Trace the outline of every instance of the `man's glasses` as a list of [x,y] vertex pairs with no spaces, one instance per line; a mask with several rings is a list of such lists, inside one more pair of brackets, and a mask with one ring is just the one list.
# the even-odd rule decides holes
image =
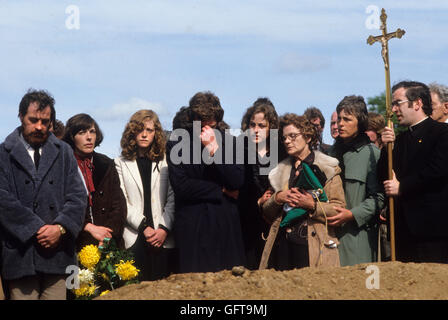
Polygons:
[[399,107],[399,105],[406,102],[410,102],[412,100],[407,100],[401,101],[395,100],[397,101],[393,101],[391,104],[392,107],[397,106],[395,107]]

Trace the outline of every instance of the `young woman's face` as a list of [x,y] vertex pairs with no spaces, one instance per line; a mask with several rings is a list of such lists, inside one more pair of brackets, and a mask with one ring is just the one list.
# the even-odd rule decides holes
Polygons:
[[298,128],[293,125],[288,125],[283,128],[283,133],[282,140],[285,146],[287,154],[296,158],[298,157],[303,160],[305,156],[309,154],[310,151],[308,143],[310,142],[310,139],[305,139]]
[[269,135],[269,124],[265,117],[264,113],[260,112],[255,114],[254,114],[250,121],[249,126],[250,132],[250,136],[253,142],[257,144],[267,139]]
[[97,134],[94,125],[93,125],[88,129],[79,131],[74,137],[75,151],[79,154],[83,156],[86,156],[92,154],[94,150],[96,142]]
[[340,137],[345,140],[346,139],[350,139],[356,137],[358,134],[358,122],[357,118],[353,115],[346,113],[344,109],[339,113],[338,118],[338,125],[339,137]]
[[148,120],[144,121],[144,127],[142,131],[136,136],[136,140],[137,146],[141,149],[146,149],[150,147],[153,142],[155,134],[155,129],[153,120]]

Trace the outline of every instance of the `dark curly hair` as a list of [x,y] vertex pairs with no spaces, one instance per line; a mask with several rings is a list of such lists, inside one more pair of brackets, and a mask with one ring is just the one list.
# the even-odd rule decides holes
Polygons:
[[265,118],[269,125],[269,129],[279,129],[279,122],[277,113],[274,106],[271,101],[267,98],[258,98],[251,107],[248,108],[243,116],[241,123],[241,129],[244,133],[250,126],[250,121],[256,113],[263,113]]
[[61,120],[56,119],[52,127],[52,131],[55,136],[60,139],[62,139],[65,133],[65,126]]
[[305,140],[310,139],[310,141],[308,144],[311,151],[317,145],[318,141],[318,135],[316,127],[304,116],[300,116],[296,114],[292,113],[285,113],[279,120],[279,130],[281,135],[283,134],[283,130],[286,126],[291,125],[297,128],[305,139]]
[[54,107],[55,103],[55,99],[53,97],[48,91],[42,90],[37,90],[30,88],[24,96],[23,96],[19,105],[19,117],[23,117],[27,114],[30,103],[37,102],[39,105],[37,109],[42,110],[49,106],[51,110],[51,116],[50,120],[54,125],[56,118],[56,112]]
[[144,122],[148,120],[153,120],[155,131],[155,135],[147,156],[151,161],[159,161],[164,158],[166,149],[166,137],[158,117],[154,111],[150,110],[140,110],[132,115],[123,132],[120,144],[122,149],[121,155],[127,160],[135,160],[137,157],[138,146],[136,141],[136,137],[144,128]]
[[319,117],[321,126],[323,129],[325,126],[325,119],[322,114],[322,113],[317,107],[311,106],[305,110],[304,115],[308,119],[311,121],[312,120]]
[[221,106],[219,98],[216,95],[209,91],[203,92],[198,92],[190,99],[189,103],[191,115],[193,121],[207,121],[214,120],[218,123],[223,121],[224,111]]
[[182,106],[177,112],[174,117],[172,121],[172,128],[173,130],[180,129],[191,129],[192,125],[191,116],[191,112],[190,108],[186,106]]
[[90,115],[83,113],[72,116],[72,117],[66,121],[65,130],[62,140],[69,144],[75,151],[75,145],[74,138],[77,133],[84,130],[87,130],[94,126],[96,133],[95,147],[99,146],[103,140],[103,134],[99,127],[97,123]]

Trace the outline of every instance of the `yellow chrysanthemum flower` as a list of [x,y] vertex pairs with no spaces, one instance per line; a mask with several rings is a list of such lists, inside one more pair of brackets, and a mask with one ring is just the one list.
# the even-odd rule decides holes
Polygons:
[[97,287],[93,284],[83,284],[85,285],[81,285],[78,289],[73,289],[73,291],[76,296],[77,297],[86,296],[90,296],[94,294]]
[[111,291],[108,290],[104,290],[106,291],[101,292],[100,296],[101,296],[105,295]]
[[116,264],[116,272],[120,278],[121,279],[127,281],[125,280],[130,280],[136,277],[137,277],[138,274],[140,270],[139,270],[133,265],[134,261],[133,260],[124,262],[123,260],[120,260],[120,264]]
[[78,257],[82,265],[89,269],[90,269],[94,268],[99,261],[101,256],[100,252],[97,246],[93,245],[88,245],[84,247],[83,247],[81,251],[79,252]]

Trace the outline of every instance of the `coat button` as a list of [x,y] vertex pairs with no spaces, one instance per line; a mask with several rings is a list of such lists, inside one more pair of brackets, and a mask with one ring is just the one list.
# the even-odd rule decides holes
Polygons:
[[38,203],[37,202],[33,202],[33,207],[35,210],[38,206]]
[[53,180],[50,180],[49,183],[50,184],[52,185],[54,182]]
[[103,214],[107,211],[106,210],[105,208],[102,208],[101,211]]
[[315,237],[316,236],[316,232],[314,231],[312,231],[311,234],[312,237]]
[[32,181],[29,180],[25,180],[25,184],[28,184]]
[[101,191],[99,191],[99,193],[102,197],[104,193],[101,189]]

